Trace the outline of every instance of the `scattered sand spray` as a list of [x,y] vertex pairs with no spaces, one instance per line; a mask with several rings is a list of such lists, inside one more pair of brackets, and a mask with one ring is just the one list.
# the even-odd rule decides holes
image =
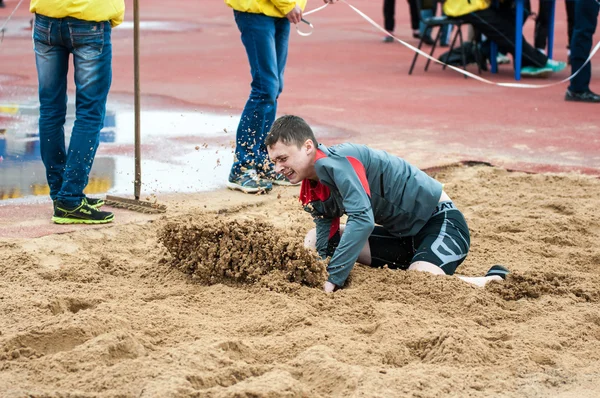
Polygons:
[[210,284],[229,282],[265,284],[280,291],[289,282],[315,287],[321,285],[327,277],[326,263],[318,258],[315,252],[305,248],[300,238],[288,236],[281,230],[268,223],[251,221],[227,221],[215,217],[196,221],[170,222],[159,232],[159,240],[166,248],[168,253],[164,260],[170,265],[192,276],[201,283]]

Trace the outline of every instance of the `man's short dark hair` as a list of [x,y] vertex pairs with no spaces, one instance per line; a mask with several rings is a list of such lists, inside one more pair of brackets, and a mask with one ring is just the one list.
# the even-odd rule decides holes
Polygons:
[[318,144],[312,130],[308,124],[300,117],[292,115],[284,115],[275,120],[265,140],[265,146],[270,147],[280,141],[286,145],[294,144],[299,148],[309,139],[311,139],[316,147]]

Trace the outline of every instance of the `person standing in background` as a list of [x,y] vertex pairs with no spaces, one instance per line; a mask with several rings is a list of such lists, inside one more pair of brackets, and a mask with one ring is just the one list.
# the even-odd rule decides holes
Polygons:
[[[384,0],[383,10],[384,18],[384,29],[390,33],[393,33],[395,28],[395,8],[396,0]],[[419,15],[419,11],[417,3],[418,0],[408,0],[410,14],[411,18],[411,22],[412,34],[413,38],[420,38],[419,27],[420,18]],[[388,43],[395,41],[391,36],[386,36],[383,38],[383,42]]]
[[[539,10],[535,22],[534,45],[537,50],[545,54],[546,54],[546,47],[548,35],[548,29],[550,14],[550,8],[552,5],[551,0],[539,0]],[[567,49],[570,49],[570,45],[572,38],[575,7],[575,0],[565,0],[565,6],[567,17],[567,26],[568,42]],[[568,56],[570,56],[570,50],[568,50]]]
[[[274,172],[268,158],[267,150],[264,144],[264,140],[276,116],[278,98],[283,89],[284,73],[287,59],[290,23],[296,24],[302,22],[302,16],[307,0],[224,0],[225,4],[232,8],[235,21],[241,34],[241,39],[247,54],[252,78],[250,95],[243,110],[236,134],[236,145],[234,162],[229,175],[227,185],[229,189],[241,191],[245,193],[259,193],[271,191],[273,184],[282,185],[290,185],[286,178]],[[338,0],[324,0],[325,3],[334,3]]]
[[577,0],[575,3],[575,15],[573,36],[571,42],[571,63],[572,73],[576,72],[581,68],[578,74],[571,79],[570,85],[566,92],[565,97],[565,101],[597,103],[600,103],[600,95],[596,94],[590,90],[589,86],[591,79],[591,61],[582,67],[589,56],[592,46],[593,36],[596,30],[600,4],[597,0]]

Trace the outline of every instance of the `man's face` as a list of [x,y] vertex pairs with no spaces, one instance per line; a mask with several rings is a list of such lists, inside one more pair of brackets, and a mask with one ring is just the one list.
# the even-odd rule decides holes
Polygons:
[[267,148],[271,160],[275,165],[275,171],[280,174],[284,175],[291,183],[296,184],[307,178],[312,179],[317,179],[314,166],[314,161],[316,150],[313,142],[309,139],[299,148],[294,143],[287,145],[279,141],[273,145]]

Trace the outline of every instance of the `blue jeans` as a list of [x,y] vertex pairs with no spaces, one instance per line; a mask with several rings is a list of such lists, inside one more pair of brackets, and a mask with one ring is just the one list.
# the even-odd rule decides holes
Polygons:
[[[33,39],[38,77],[40,109],[39,128],[41,157],[46,169],[47,180],[50,188],[50,195],[53,200],[58,200],[69,206],[77,206],[84,197],[83,190],[87,185],[90,172],[99,142],[99,132],[103,128],[107,97],[112,79],[112,60],[111,27],[110,22],[89,22],[70,17],[57,19],[36,14],[33,32]],[[76,118],[67,152],[65,145],[64,127],[67,108],[67,76],[70,54],[73,54],[74,76],[76,91]]]
[[[574,27],[570,47],[571,52],[570,56],[572,73],[576,72],[588,58],[593,44],[593,36],[596,30],[600,4],[594,0],[577,0],[575,4]],[[569,90],[573,92],[580,93],[589,91],[589,85],[591,78],[591,63],[588,63],[570,82]]]
[[235,160],[230,173],[230,180],[238,176],[245,170],[255,169],[260,172],[269,172],[271,168],[266,147],[264,141],[276,116],[277,100],[283,89],[283,82],[284,70],[287,60],[290,23],[286,18],[273,18],[265,15],[234,11],[234,17],[241,34],[241,40],[245,47],[248,58],[252,78],[250,95],[242,113],[236,136],[236,143]]

